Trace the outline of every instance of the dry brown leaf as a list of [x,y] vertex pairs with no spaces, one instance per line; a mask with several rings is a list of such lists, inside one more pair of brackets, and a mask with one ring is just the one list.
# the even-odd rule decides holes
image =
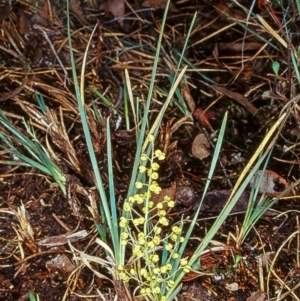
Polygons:
[[[142,4],[142,6],[147,7],[149,7],[157,9],[165,9],[166,5],[168,0],[144,0]],[[169,10],[172,12],[179,12],[179,11],[171,1],[169,5]]]
[[226,4],[221,1],[216,5],[213,7],[215,7],[217,12],[219,15],[227,20],[230,18],[237,20],[245,20],[246,16],[245,12],[243,10],[230,7]]
[[42,10],[41,15],[43,18],[48,19],[49,19],[51,22],[53,18],[52,8],[51,4],[49,0],[45,0],[44,5]]
[[260,291],[257,291],[250,294],[252,295],[245,300],[247,301],[263,301],[267,298],[266,297],[264,293]]
[[251,51],[260,49],[262,46],[262,44],[257,42],[247,42],[243,43],[218,43],[218,47],[220,51],[228,50],[239,53],[242,51]]
[[213,114],[207,111],[205,111],[201,108],[197,108],[194,113],[193,115],[195,119],[196,119],[200,122],[201,126],[206,127],[204,128],[210,127],[208,128],[212,129],[212,127],[209,121],[209,119],[213,117]]
[[241,94],[236,92],[231,91],[223,87],[218,86],[214,85],[209,85],[205,83],[207,85],[213,89],[217,92],[226,96],[236,101],[247,109],[250,113],[255,114],[257,110],[255,106],[251,103],[250,103],[248,99]]
[[195,137],[195,138],[192,145],[192,155],[201,160],[209,156],[210,154],[210,150],[209,152],[210,145],[208,140],[204,134],[202,133]]
[[83,13],[81,8],[80,7],[77,1],[78,0],[70,0],[70,10],[78,19],[83,25],[90,25],[89,21],[86,18]]
[[50,274],[51,279],[58,276],[56,275],[60,275],[65,281],[75,269],[76,267],[65,254],[60,254],[56,257],[51,259],[46,262],[46,267]]
[[109,13],[113,14],[116,19],[118,19],[119,24],[122,26],[124,22],[121,18],[125,13],[125,7],[124,0],[109,0],[104,3],[100,5],[100,8],[104,10],[106,14],[110,14]]
[[[273,171],[271,170],[265,170],[263,176],[262,171],[258,171],[256,176],[253,177],[250,181],[251,188],[252,187],[259,188],[260,193],[264,193],[270,197],[274,197],[279,195],[282,191],[288,188],[289,186],[288,182],[282,177]],[[260,180],[261,174],[262,176],[262,180],[260,182]]]

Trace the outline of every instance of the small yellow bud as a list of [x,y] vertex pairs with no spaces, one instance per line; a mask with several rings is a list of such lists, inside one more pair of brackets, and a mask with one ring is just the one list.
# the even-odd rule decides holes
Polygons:
[[136,181],[135,186],[137,189],[141,189],[143,187],[143,183],[141,182],[137,182]]
[[147,154],[141,154],[140,160],[143,161],[149,160],[148,159],[148,158]]
[[121,238],[125,240],[128,239],[129,235],[127,232],[122,232],[121,234]]
[[130,203],[128,202],[124,202],[123,209],[125,212],[129,212],[131,209]]
[[187,265],[187,266],[184,267],[183,270],[185,273],[189,273],[191,269],[191,267]]
[[174,286],[175,282],[173,280],[169,280],[167,284],[170,288]]
[[146,166],[139,166],[139,172],[142,173],[143,173],[147,170]]
[[165,248],[167,251],[171,251],[173,249],[173,245],[171,243],[167,243],[165,246]]
[[173,208],[175,206],[175,202],[172,200],[167,203],[167,204],[169,208]]
[[152,258],[152,260],[155,264],[156,263],[159,261],[159,256],[156,254],[154,254]]
[[158,163],[154,162],[151,164],[151,167],[154,172],[155,171],[159,170],[160,167]]
[[172,270],[172,265],[169,263],[166,264],[166,268],[168,271]]
[[151,177],[153,180],[157,180],[158,178],[159,177],[157,172],[153,172],[151,175]]
[[155,139],[154,135],[153,134],[149,134],[151,135],[148,135],[148,140],[149,142],[153,142]]
[[188,262],[187,258],[182,258],[180,262],[180,265],[183,267],[187,265],[188,263]]

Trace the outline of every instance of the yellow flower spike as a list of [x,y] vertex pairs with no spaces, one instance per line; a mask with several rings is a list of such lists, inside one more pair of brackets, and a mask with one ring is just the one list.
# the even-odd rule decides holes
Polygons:
[[161,296],[160,300],[158,301],[167,301],[167,300],[166,296]]
[[128,242],[128,240],[121,240],[121,244],[122,246],[126,246]]
[[179,240],[180,243],[183,243],[185,241],[185,237],[181,236]]
[[153,293],[155,294],[159,294],[160,292],[160,287],[156,287],[154,288],[153,289]]
[[177,253],[173,253],[172,256],[173,259],[175,259],[179,258],[179,254]]
[[154,202],[153,201],[149,201],[148,204],[148,208],[151,209],[154,207]]

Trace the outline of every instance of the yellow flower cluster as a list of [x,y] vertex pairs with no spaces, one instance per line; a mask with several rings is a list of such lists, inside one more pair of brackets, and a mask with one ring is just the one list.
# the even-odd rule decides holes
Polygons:
[[[123,205],[123,209],[124,215],[120,218],[119,225],[121,229],[121,244],[124,246],[130,246],[132,251],[133,257],[137,260],[132,260],[128,270],[121,266],[118,268],[120,280],[127,282],[131,279],[135,279],[139,284],[139,289],[138,293],[142,296],[152,296],[154,299],[163,301],[166,300],[165,294],[175,284],[172,277],[177,273],[179,269],[183,271],[190,271],[187,258],[181,260],[177,268],[174,267],[174,261],[179,260],[178,250],[180,245],[184,240],[181,227],[175,225],[170,229],[163,229],[169,225],[169,221],[165,207],[173,208],[175,203],[169,196],[165,196],[162,201],[156,204],[152,200],[152,195],[161,193],[161,189],[157,181],[160,178],[158,173],[160,166],[156,161],[160,161],[165,159],[165,154],[159,150],[154,150],[149,158],[147,154],[142,154],[140,160],[139,172],[142,180],[135,183],[138,193],[128,198]],[[154,136],[149,136],[148,141],[154,145]]]

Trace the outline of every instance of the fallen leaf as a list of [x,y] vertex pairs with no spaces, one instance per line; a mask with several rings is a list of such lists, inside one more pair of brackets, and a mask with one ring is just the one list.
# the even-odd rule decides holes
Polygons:
[[210,155],[210,151],[209,150],[210,146],[209,142],[206,137],[202,132],[201,134],[197,135],[194,140],[192,146],[192,155],[201,160],[209,156]]
[[123,26],[124,20],[120,17],[124,16],[125,12],[125,7],[124,0],[109,0],[104,3],[100,5],[100,9],[103,9],[107,15],[110,13],[116,18],[121,26]]
[[[144,0],[142,4],[142,6],[147,7],[149,7],[157,9],[165,9],[166,5],[168,1],[169,0]],[[179,11],[171,1],[169,5],[169,10],[172,12],[179,12]]]
[[256,175],[250,180],[250,186],[255,188],[259,188],[259,193],[264,193],[270,197],[274,197],[277,196],[283,191],[289,187],[289,185],[287,181],[282,177],[276,173],[270,170],[265,170],[263,174],[263,171],[258,171]]
[[41,14],[41,15],[43,18],[51,20],[52,23],[53,16],[52,12],[52,8],[51,4],[49,0],[45,0]]
[[217,12],[221,17],[226,19],[227,20],[233,19],[238,20],[245,20],[246,16],[244,11],[240,9],[233,8],[226,4],[221,1],[216,5],[213,7],[215,7]]
[[234,282],[233,283],[227,284],[226,285],[226,289],[230,291],[238,291],[239,288],[238,283]]
[[255,114],[257,110],[255,106],[251,103],[250,103],[248,99],[241,94],[236,92],[231,91],[223,87],[222,87],[215,85],[210,85],[202,81],[201,81],[203,84],[211,88],[217,92],[226,96],[236,101],[246,108],[250,113]]
[[90,25],[89,21],[88,21],[84,15],[82,10],[77,1],[78,0],[70,0],[70,10],[78,19],[83,25]]
[[46,262],[46,267],[50,274],[50,277],[53,278],[59,274],[65,281],[75,269],[76,267],[65,254],[61,254],[56,257],[51,259]]
[[264,293],[260,291],[257,291],[250,294],[252,295],[245,300],[247,301],[263,301],[267,298],[266,297]]
[[203,127],[212,129],[212,127],[209,121],[213,116],[214,114],[210,112],[206,111],[205,111],[201,108],[197,108],[194,112],[193,117],[198,120]]

